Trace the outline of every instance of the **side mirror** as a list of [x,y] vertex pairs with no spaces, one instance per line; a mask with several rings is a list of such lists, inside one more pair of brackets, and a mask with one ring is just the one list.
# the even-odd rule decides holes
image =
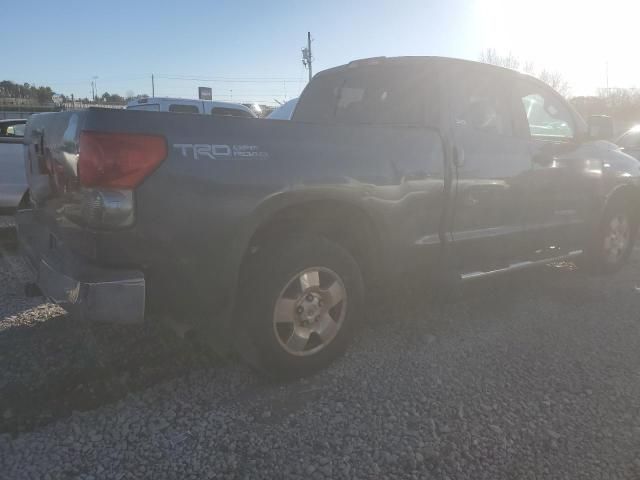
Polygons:
[[591,115],[588,120],[588,134],[590,139],[601,140],[611,140],[614,136],[614,125],[613,120],[611,117],[604,115]]

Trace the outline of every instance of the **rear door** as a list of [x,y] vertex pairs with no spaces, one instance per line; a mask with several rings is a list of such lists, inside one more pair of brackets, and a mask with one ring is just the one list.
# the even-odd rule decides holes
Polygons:
[[[344,152],[336,151],[331,154],[344,158],[345,163],[353,164],[349,182],[359,182],[366,190],[365,198],[385,231],[385,253],[392,257],[392,268],[396,270],[419,269],[423,263],[428,263],[439,254],[440,239],[439,235],[441,218],[444,207],[444,153],[439,129],[435,128],[440,122],[444,100],[440,70],[431,63],[400,59],[379,61],[375,59],[352,63],[347,67],[319,73],[303,93],[293,116],[293,121],[336,125],[352,138],[336,143]],[[305,149],[316,148],[307,143]],[[366,127],[361,129],[351,128],[356,126]]]
[[523,254],[524,215],[523,182],[530,169],[530,160],[525,142],[516,136],[510,102],[510,92],[513,85],[513,75],[490,67],[462,64],[452,67],[450,105],[452,128],[456,154],[454,197],[451,228],[456,254],[462,271],[483,270],[502,267]]

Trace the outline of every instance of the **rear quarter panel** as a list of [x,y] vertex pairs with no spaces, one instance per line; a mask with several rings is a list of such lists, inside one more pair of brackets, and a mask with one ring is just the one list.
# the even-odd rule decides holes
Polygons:
[[239,266],[253,233],[276,212],[288,206],[316,200],[333,200],[354,205],[363,211],[375,225],[382,245],[380,260],[386,270],[401,270],[415,265],[415,256],[426,249],[417,242],[427,234],[437,235],[443,201],[443,160],[440,137],[435,133],[422,128],[394,127],[345,127],[252,119],[207,117],[187,123],[178,115],[165,115],[162,131],[166,132],[170,155],[162,165],[137,191],[137,231],[152,242],[154,255],[161,253],[167,261],[149,259],[150,264],[166,266],[170,269],[157,276],[164,278],[183,278],[188,287],[186,297],[193,291],[208,310],[230,305],[234,293]]

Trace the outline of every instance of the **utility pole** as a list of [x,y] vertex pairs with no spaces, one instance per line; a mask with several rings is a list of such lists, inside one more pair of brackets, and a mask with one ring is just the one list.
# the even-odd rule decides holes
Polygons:
[[151,75],[152,91],[152,98],[156,97],[155,96],[155,87],[154,78],[154,74]]
[[307,42],[307,47],[302,49],[302,62],[304,66],[308,69],[309,79],[309,83],[311,80],[313,75],[312,72],[312,59],[313,61],[311,46],[311,35],[308,31]]
[[93,101],[95,102],[98,96],[97,83],[98,76],[93,76],[92,79],[92,87]]

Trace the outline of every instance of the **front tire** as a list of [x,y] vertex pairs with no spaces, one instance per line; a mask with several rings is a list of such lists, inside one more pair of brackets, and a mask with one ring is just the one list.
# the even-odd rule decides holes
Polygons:
[[593,273],[614,273],[618,271],[627,263],[632,251],[635,241],[638,228],[638,223],[630,203],[623,198],[615,199],[607,206],[600,224],[592,239],[591,244],[587,251],[587,265]]
[[274,242],[257,252],[245,272],[238,300],[241,313],[240,335],[244,337],[240,343],[240,351],[245,360],[260,371],[277,378],[294,378],[308,375],[326,366],[344,352],[353,334],[353,329],[361,309],[364,288],[360,270],[352,255],[341,246],[322,237],[309,235],[297,235],[280,242]]

